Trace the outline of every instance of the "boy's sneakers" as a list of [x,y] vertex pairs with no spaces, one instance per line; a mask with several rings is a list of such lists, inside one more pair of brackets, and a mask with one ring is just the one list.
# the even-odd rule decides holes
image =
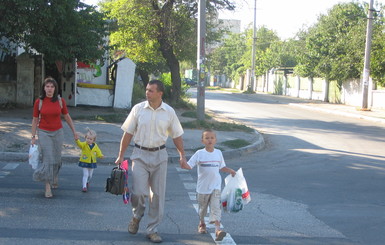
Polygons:
[[226,236],[226,232],[219,230],[217,230],[215,234],[216,234],[215,242],[216,241],[222,241],[225,236]]
[[201,234],[206,234],[207,233],[206,226],[205,224],[199,224],[198,228],[198,232]]

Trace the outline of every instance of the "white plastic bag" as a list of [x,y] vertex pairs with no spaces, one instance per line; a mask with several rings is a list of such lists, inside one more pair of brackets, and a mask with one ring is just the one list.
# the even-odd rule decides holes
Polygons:
[[251,201],[250,194],[247,185],[247,183],[244,177],[242,167],[235,173],[237,174],[233,177],[229,174],[225,179],[225,186],[221,194],[221,200],[224,211],[231,212],[238,212],[242,210],[244,205],[245,205]]
[[39,157],[38,145],[36,144],[32,145],[31,144],[29,151],[29,165],[31,165],[32,169],[36,169],[38,165]]

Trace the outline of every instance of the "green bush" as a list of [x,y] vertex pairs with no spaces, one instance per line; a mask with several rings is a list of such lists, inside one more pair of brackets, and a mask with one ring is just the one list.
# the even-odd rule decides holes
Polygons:
[[134,83],[132,97],[132,106],[133,106],[138,103],[144,101],[146,98],[145,93],[145,89],[142,82],[136,81]]
[[[162,73],[159,80],[161,80],[163,83],[165,87],[165,91],[163,96],[163,100],[167,102],[169,102],[171,101],[172,93],[171,94],[172,88],[172,84],[171,73]],[[188,98],[187,91],[189,87],[189,86],[184,83],[183,80],[183,76],[180,77],[182,78],[181,85],[181,92],[180,96],[181,96],[180,104],[176,105],[172,105],[173,107],[180,108],[189,108],[191,107],[184,102],[187,101]]]

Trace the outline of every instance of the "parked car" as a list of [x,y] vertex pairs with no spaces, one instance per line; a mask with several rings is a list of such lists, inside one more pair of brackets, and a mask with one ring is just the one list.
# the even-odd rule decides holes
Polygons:
[[190,86],[196,86],[197,84],[197,82],[189,78],[184,78],[185,83]]

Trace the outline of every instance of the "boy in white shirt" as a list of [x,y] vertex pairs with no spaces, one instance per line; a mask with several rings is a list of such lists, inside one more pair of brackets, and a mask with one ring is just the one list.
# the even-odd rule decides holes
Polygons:
[[205,148],[198,150],[189,160],[184,168],[191,169],[197,165],[198,176],[196,192],[197,190],[197,199],[199,206],[199,212],[200,222],[198,228],[198,232],[202,234],[207,233],[206,226],[204,219],[207,213],[208,205],[210,208],[210,223],[215,223],[215,229],[216,241],[222,241],[226,234],[227,233],[220,229],[221,211],[220,207],[221,187],[221,183],[222,179],[219,171],[227,172],[233,176],[237,173],[233,169],[226,167],[222,152],[214,147],[216,143],[216,135],[214,131],[209,129],[202,132],[202,142],[205,146]]

